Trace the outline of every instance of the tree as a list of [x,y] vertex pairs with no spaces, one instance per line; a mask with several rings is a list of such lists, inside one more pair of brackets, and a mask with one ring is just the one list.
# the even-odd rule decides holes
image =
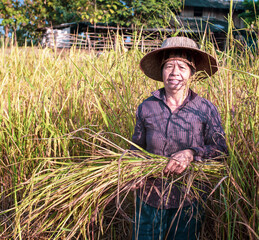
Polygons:
[[[82,20],[80,16],[75,10],[75,1],[63,0],[50,0],[46,1],[40,0],[25,0],[21,1],[15,0],[1,0],[0,5],[0,18],[3,18],[2,25],[4,26],[5,34],[5,38],[8,39],[9,33],[13,33],[15,37],[15,43],[17,40],[17,36],[19,36],[22,43],[24,43],[25,38],[33,39],[37,39],[39,32],[36,30],[43,27],[69,22]],[[91,1],[84,1],[85,3],[89,3]]]
[[243,18],[249,27],[255,28],[257,31],[259,28],[259,0],[244,0],[243,4],[244,6],[245,12],[240,14],[239,16]]
[[16,31],[19,27],[20,25],[25,24],[28,22],[25,16],[25,14],[24,10],[21,6],[22,4],[17,0],[1,0],[0,5],[0,18],[2,18],[2,24],[4,27],[5,35],[5,39],[7,40],[9,36],[9,32],[13,30],[14,34],[15,43],[17,42],[17,38]]
[[127,26],[134,25],[138,27],[162,27],[168,24],[171,17],[172,11],[179,11],[181,7],[181,1],[177,0],[126,0],[122,1],[108,0],[96,0],[97,8],[100,9],[100,16],[98,20],[102,22],[106,22],[118,24],[123,26]]
[[14,33],[16,39],[18,35],[22,43],[24,43],[24,38],[33,39],[39,39],[39,33],[37,29],[44,27],[65,23],[83,21],[91,22],[92,24],[101,23],[118,24],[122,26],[127,26],[134,25],[137,27],[163,27],[167,25],[170,19],[172,10],[179,10],[182,2],[178,0],[110,0],[79,0],[75,1],[65,0],[25,0],[21,1],[17,0],[0,0],[0,16],[3,20],[2,24],[5,28],[5,36],[8,37],[9,32]]
[[182,4],[182,1],[172,0],[136,0],[130,1],[132,0],[126,0],[127,4],[131,10],[132,12],[131,22],[135,24],[136,26],[157,27],[161,27],[168,26],[172,15],[172,11],[175,12],[179,12]]

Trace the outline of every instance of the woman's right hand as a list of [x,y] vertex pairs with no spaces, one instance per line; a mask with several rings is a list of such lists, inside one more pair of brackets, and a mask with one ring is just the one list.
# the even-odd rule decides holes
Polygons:
[[185,171],[185,170],[190,164],[193,161],[194,151],[190,149],[186,149],[178,152],[170,156],[169,161],[164,170],[164,173],[167,174],[180,174]]

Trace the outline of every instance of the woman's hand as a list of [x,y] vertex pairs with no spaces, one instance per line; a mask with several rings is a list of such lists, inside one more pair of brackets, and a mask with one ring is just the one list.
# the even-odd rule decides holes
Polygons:
[[167,165],[164,170],[165,175],[166,174],[170,173],[171,174],[175,173],[176,174],[181,174],[189,165],[193,160],[194,151],[190,149],[186,149],[172,154]]

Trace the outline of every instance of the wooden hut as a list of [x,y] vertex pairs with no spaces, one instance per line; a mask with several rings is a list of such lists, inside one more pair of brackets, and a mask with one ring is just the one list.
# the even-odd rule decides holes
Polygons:
[[93,25],[88,22],[75,22],[73,23],[67,23],[51,27],[47,27],[40,29],[43,33],[41,44],[43,47],[60,48],[69,48],[73,46],[84,49],[102,51],[112,49],[121,48],[128,49],[134,47],[141,49],[142,51],[147,50],[152,50],[160,47],[163,36],[167,35],[172,33],[172,29],[159,29],[155,28],[141,29],[122,27],[118,26],[101,24],[97,24]]

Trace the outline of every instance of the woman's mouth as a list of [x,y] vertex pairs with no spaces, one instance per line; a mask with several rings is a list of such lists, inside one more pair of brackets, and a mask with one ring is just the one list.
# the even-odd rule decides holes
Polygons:
[[182,82],[182,80],[176,79],[168,79],[168,82],[171,83],[177,83]]

